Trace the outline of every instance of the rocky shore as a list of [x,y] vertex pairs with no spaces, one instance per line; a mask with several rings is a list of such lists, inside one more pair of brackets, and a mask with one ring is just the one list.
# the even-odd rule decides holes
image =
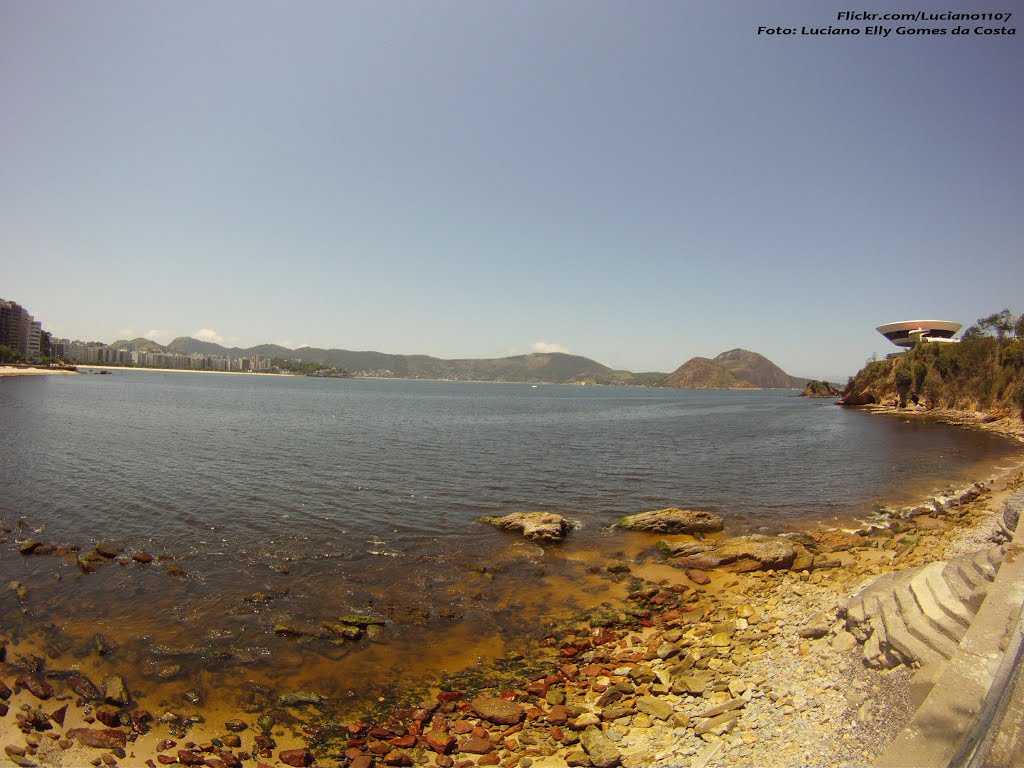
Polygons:
[[[648,548],[622,560],[592,565],[591,570],[625,587],[626,599],[610,601],[552,629],[528,654],[490,668],[447,677],[441,689],[411,700],[397,690],[389,709],[376,702],[358,722],[337,720],[319,691],[274,692],[253,683],[235,711],[205,710],[200,701],[163,711],[147,711],[138,705],[145,682],[135,669],[94,681],[77,666],[65,667],[17,642],[0,646],[0,738],[10,763],[23,766],[145,765],[246,766],[499,766],[528,768],[751,765],[868,765],[913,713],[907,667],[882,672],[865,668],[860,648],[839,614],[845,597],[864,580],[888,571],[925,564],[984,544],[1000,534],[995,519],[1003,496],[1024,483],[1020,471],[999,481],[958,489],[893,513],[890,519],[857,531],[815,530],[774,537],[754,536],[711,539],[665,522],[668,517],[715,529],[717,522],[681,509],[682,519],[663,510],[639,522],[654,525]],[[518,518],[512,528],[531,536],[533,530]],[[344,625],[351,631],[366,630],[357,622]],[[95,549],[101,559],[120,554]]]

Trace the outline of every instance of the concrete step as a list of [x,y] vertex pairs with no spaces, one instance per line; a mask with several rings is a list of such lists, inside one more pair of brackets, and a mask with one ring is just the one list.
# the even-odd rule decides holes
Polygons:
[[998,570],[998,565],[994,565],[988,558],[988,550],[982,550],[967,560],[975,570],[988,582],[993,581]]
[[965,629],[970,625],[974,615],[952,591],[942,575],[943,563],[933,563],[925,568],[922,572],[928,589],[943,612],[950,617]]
[[940,661],[945,658],[942,654],[912,634],[906,625],[895,597],[881,601],[881,617],[884,625],[889,646],[895,650],[908,662],[915,660],[919,661],[923,664],[935,661]]
[[1005,557],[1006,545],[997,545],[985,551],[985,555],[989,563],[994,567],[997,573]]
[[972,614],[976,613],[984,599],[987,588],[989,582],[976,570],[965,561],[958,558],[948,562],[943,571],[943,577],[951,589]]
[[908,583],[908,590],[913,597],[919,610],[929,622],[934,632],[936,631],[958,644],[970,622],[962,623],[944,611],[937,601],[929,585],[925,571],[921,571]]
[[[904,624],[912,636],[947,658],[955,652],[959,638],[948,635],[945,625],[933,623],[924,612],[919,604],[909,583],[897,588],[893,593]],[[939,609],[935,606],[938,622],[947,621]]]

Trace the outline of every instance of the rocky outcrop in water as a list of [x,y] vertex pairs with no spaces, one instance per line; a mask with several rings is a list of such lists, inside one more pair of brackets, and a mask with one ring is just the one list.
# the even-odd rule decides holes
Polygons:
[[754,534],[736,537],[714,543],[698,542],[659,542],[659,548],[673,559],[674,563],[686,568],[727,570],[733,573],[773,569],[788,569],[797,557],[797,550],[793,543],[783,538]]
[[553,513],[543,512],[518,512],[499,517],[487,516],[478,518],[478,522],[489,524],[504,530],[520,531],[525,538],[537,541],[548,542],[554,542],[561,541],[569,530],[569,525],[562,516]]
[[674,508],[665,508],[623,517],[617,524],[617,527],[629,530],[665,534],[686,534],[720,532],[724,529],[723,517],[711,511]]

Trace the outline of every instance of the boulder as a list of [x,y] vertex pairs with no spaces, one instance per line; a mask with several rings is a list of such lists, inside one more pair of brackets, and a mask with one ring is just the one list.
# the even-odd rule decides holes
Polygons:
[[635,531],[669,534],[673,533],[684,534],[719,532],[724,529],[724,519],[719,515],[711,511],[673,508],[665,508],[623,517],[617,524],[617,527]]
[[705,551],[675,558],[675,563],[689,569],[719,569],[734,572],[744,572],[769,569],[786,569],[791,566],[797,555],[795,546],[786,539],[758,534],[736,537],[718,542]]
[[489,524],[504,530],[520,531],[525,538],[537,541],[554,542],[561,541],[569,530],[569,526],[562,516],[553,513],[543,512],[518,512],[499,517],[478,517],[478,522]]

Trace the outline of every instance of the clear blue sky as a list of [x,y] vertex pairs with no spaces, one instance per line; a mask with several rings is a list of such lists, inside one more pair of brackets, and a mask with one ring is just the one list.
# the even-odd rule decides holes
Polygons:
[[[271,342],[456,357],[489,357],[557,347],[630,370],[671,370],[690,357],[742,347],[765,354],[795,375],[843,378],[890,347],[873,329],[882,322],[921,317],[970,321],[1005,307],[1024,313],[1024,11],[1017,36],[897,36],[898,22],[837,22],[838,2],[465,1],[179,2],[0,0],[0,296],[20,301],[57,336],[108,341],[121,337],[195,335],[240,346]],[[758,36],[757,26],[865,26],[893,27],[890,37]],[[908,10],[954,11],[965,5],[922,0]],[[903,25],[955,29],[956,21]],[[857,10],[907,10],[868,3]]]

